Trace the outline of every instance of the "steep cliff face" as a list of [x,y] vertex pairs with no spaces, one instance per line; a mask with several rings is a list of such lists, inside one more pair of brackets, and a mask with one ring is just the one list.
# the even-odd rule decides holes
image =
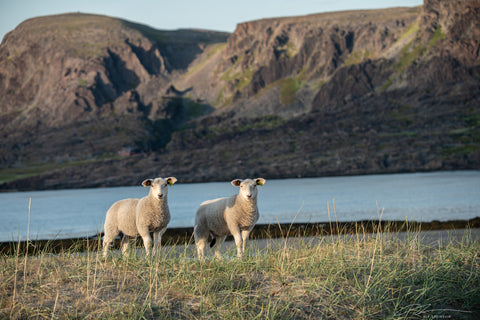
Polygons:
[[[399,8],[383,10],[333,13],[255,21],[239,24],[236,30],[229,38],[226,46],[197,65],[194,71],[210,81],[201,86],[194,75],[187,78],[196,80],[182,83],[193,88],[192,95],[209,101],[218,108],[211,116],[220,119],[254,118],[274,115],[286,118],[315,110],[333,108],[361,99],[371,100],[386,95],[396,95],[401,101],[407,92],[410,97],[405,103],[413,103],[421,106],[424,97],[433,93],[443,96],[453,95],[463,100],[470,100],[478,94],[478,64],[479,42],[478,1],[449,2],[430,0],[421,8]],[[205,122],[211,124],[213,120]]]
[[[3,139],[0,162],[5,167],[23,166],[26,162],[43,164],[36,176],[4,183],[3,188],[42,188],[104,185],[108,175],[108,185],[136,183],[140,176],[174,174],[184,181],[222,180],[242,176],[263,175],[273,177],[287,177],[472,168],[480,168],[480,47],[479,2],[471,0],[452,1],[426,0],[423,7],[329,13],[254,21],[239,24],[233,34],[186,30],[166,32],[111,18],[85,15],[70,15],[26,21],[6,37],[0,48],[0,117]],[[136,155],[116,157],[117,151],[125,150]],[[67,183],[62,176],[77,177]],[[120,174],[111,177],[112,168]],[[31,29],[43,30],[36,35]]]
[[[252,79],[244,88],[242,95],[248,97],[256,94],[265,87],[279,79],[290,77],[296,78],[298,82],[325,81],[341,66],[345,64],[355,64],[365,59],[377,57],[381,57],[384,53],[416,18],[418,13],[418,8],[369,12],[365,11],[347,12],[307,16],[296,19],[290,18],[273,22],[268,20],[250,24],[240,25],[234,35],[229,40],[229,52],[243,52],[241,67],[245,69],[251,68]],[[260,56],[264,59],[254,59]],[[250,31],[254,36],[249,35]]]
[[247,116],[257,117],[272,113],[290,115],[310,110],[312,100],[318,88],[329,81],[334,73],[344,65],[356,65],[365,60],[376,59],[395,54],[396,49],[392,47],[398,39],[418,18],[421,8],[389,9],[390,10],[342,12],[288,18],[270,19],[241,23],[229,38],[227,44],[220,53],[210,59],[216,61],[207,68],[199,68],[195,71],[212,80],[212,89],[208,90],[209,94],[205,95],[205,86],[197,92],[194,83],[189,83],[193,88],[193,94],[208,99],[223,112],[234,112]]
[[[426,2],[424,8],[399,8],[383,10],[344,12],[278,19],[271,19],[242,23],[229,38],[226,46],[216,58],[215,68],[210,68],[213,89],[206,98],[220,108],[214,115],[234,114],[238,117],[256,117],[274,114],[287,116],[298,115],[316,108],[338,105],[369,94],[376,94],[404,88],[451,91],[453,82],[463,82],[461,91],[476,91],[470,86],[477,80],[477,75],[472,75],[478,65],[479,41],[478,3],[474,1],[444,2],[432,0]],[[205,87],[202,87],[198,97],[205,97]]]

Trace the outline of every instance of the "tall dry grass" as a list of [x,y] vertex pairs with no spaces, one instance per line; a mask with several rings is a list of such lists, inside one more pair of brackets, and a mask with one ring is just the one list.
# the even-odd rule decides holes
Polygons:
[[243,260],[236,260],[234,245],[227,246],[224,260],[207,259],[204,263],[197,262],[192,245],[165,246],[158,258],[146,258],[141,249],[124,258],[117,252],[104,263],[100,250],[79,251],[75,248],[59,254],[50,254],[48,250],[28,255],[18,251],[14,256],[0,256],[0,317],[12,319],[248,319],[428,319],[440,318],[471,319],[480,318],[480,244],[469,236],[469,231],[460,241],[446,238],[433,244],[425,244],[418,229],[399,235],[379,226],[374,234],[362,233],[363,225],[358,225],[356,234],[341,232],[338,236],[310,237],[289,237],[287,229],[283,238],[251,241]]

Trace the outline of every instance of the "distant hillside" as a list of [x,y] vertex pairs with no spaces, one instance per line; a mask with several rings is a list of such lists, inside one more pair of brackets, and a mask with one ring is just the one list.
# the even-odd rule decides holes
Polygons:
[[78,14],[44,17],[26,21],[5,37],[0,47],[0,118],[2,139],[0,180],[3,189],[34,189],[134,184],[150,175],[174,175],[182,181],[207,181],[259,175],[272,178],[480,168],[480,3],[470,0],[452,2],[426,0],[423,7],[329,13],[254,21],[239,24],[233,34],[194,30],[160,31],[136,24],[106,17]]
[[[160,31],[138,24],[103,16],[80,14],[66,14],[36,18],[25,21],[5,37],[0,47],[0,121],[3,140],[0,161],[2,167],[20,167],[31,164],[66,163],[112,157],[124,148],[141,152],[156,150],[168,143],[170,131],[192,117],[185,108],[178,108],[167,92],[177,73],[185,72],[190,64],[208,45],[226,41],[228,34],[216,32],[196,30]],[[198,115],[204,111],[199,106]]]

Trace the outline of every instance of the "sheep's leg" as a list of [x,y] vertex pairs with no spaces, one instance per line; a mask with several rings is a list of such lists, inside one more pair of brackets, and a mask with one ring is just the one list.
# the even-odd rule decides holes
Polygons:
[[106,240],[106,238],[104,238],[103,243],[103,258],[106,259],[108,255],[108,250],[112,242],[113,241]]
[[138,231],[143,240],[144,246],[146,251],[146,255],[149,256],[151,251],[152,241],[148,228],[139,228]]
[[120,246],[121,246],[121,250],[123,255],[125,256],[127,253],[131,239],[127,236],[125,234],[122,238]]
[[196,238],[195,240],[197,249],[197,253],[199,260],[203,261],[204,259],[204,251],[206,244],[206,240],[208,240],[204,238],[200,238],[194,237]]
[[152,240],[150,235],[148,235],[143,237],[142,237],[144,244],[145,249],[146,251],[146,255],[149,256],[150,256],[152,243]]
[[242,258],[242,254],[243,254],[242,250],[243,242],[242,236],[240,231],[239,229],[235,231],[237,232],[232,232],[232,234],[234,238],[237,249],[237,258]]
[[166,230],[166,228],[154,233],[154,245],[153,256],[157,255],[156,254],[156,253],[160,254],[161,244],[161,239]]
[[213,248],[215,257],[219,259],[222,259],[220,252],[221,247],[226,237],[227,236],[222,236],[224,237],[215,237],[216,241]]
[[106,229],[104,234],[103,241],[103,258],[106,259],[108,255],[108,251],[113,241],[118,234],[118,231],[110,231]]
[[242,253],[246,252],[245,251],[246,245],[247,240],[249,236],[250,230],[243,230],[241,231],[242,237]]
[[198,259],[201,261],[205,260],[204,259],[204,252],[205,248],[208,238],[209,233],[202,229],[197,226],[199,225],[195,225],[194,230],[194,237],[197,250]]

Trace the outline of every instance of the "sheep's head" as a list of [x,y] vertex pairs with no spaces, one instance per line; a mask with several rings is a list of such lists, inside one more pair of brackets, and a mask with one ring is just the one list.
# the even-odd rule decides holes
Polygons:
[[170,177],[166,178],[163,178],[147,179],[142,182],[143,187],[151,186],[150,192],[153,196],[159,199],[166,198],[168,194],[168,185],[172,185],[178,180],[174,177]]
[[256,199],[257,195],[257,187],[258,185],[263,186],[263,185],[266,181],[266,180],[262,178],[258,178],[253,180],[251,179],[247,179],[243,180],[239,179],[236,179],[231,182],[232,185],[240,187],[240,189],[239,194],[245,199],[249,201],[252,201]]

